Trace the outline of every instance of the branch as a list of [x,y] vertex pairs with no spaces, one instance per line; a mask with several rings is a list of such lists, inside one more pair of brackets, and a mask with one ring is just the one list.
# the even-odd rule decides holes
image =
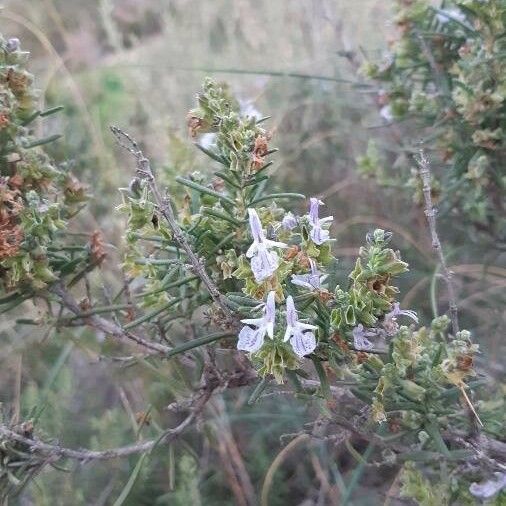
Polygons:
[[[433,206],[431,191],[431,172],[429,162],[423,151],[420,151],[419,159],[417,160],[420,167],[419,173],[423,184],[423,192],[425,203],[425,212],[427,219],[432,240],[432,245],[440,261],[442,275],[447,287],[449,303],[449,310],[453,333],[454,337],[459,331],[458,310],[456,293],[452,278],[452,273],[448,267],[442,250],[442,246],[437,232],[436,221],[437,210]],[[482,424],[470,401],[467,397],[464,390],[462,390],[463,395],[466,399],[466,411],[470,426],[470,434],[476,437],[480,432],[478,423]]]
[[176,405],[167,406],[170,411],[177,412],[184,410],[190,410],[189,414],[180,424],[173,428],[167,429],[157,438],[144,442],[106,450],[98,451],[86,449],[73,449],[54,444],[46,443],[42,441],[24,436],[0,423],[0,444],[2,438],[21,443],[27,445],[32,452],[55,458],[66,458],[80,461],[105,460],[124,457],[134,454],[146,452],[151,450],[160,444],[165,444],[173,440],[183,433],[185,429],[189,426],[202,411],[214,392],[220,392],[229,388],[237,388],[251,384],[257,379],[256,372],[250,368],[223,375],[212,369],[207,369],[204,373],[203,383],[197,393],[185,402],[180,402]]
[[425,204],[425,213],[428,223],[432,241],[432,245],[438,257],[441,267],[442,276],[445,281],[447,287],[449,303],[449,311],[451,320],[453,335],[459,332],[458,311],[457,300],[454,286],[452,278],[453,273],[449,269],[446,262],[439,237],[437,232],[436,219],[437,210],[433,206],[431,191],[431,176],[430,163],[422,150],[417,161],[420,168],[419,173],[423,186],[423,192]]
[[125,330],[116,324],[108,320],[97,315],[82,316],[82,311],[77,302],[69,292],[60,284],[56,284],[49,290],[59,297],[62,304],[73,313],[84,320],[89,326],[106,334],[122,340],[127,339],[154,352],[166,354],[170,352],[172,348],[162,344],[150,341],[129,332]]
[[98,460],[106,460],[115,458],[124,457],[134,454],[146,452],[151,450],[156,446],[170,442],[181,434],[192,422],[201,411],[212,394],[212,390],[207,390],[202,394],[196,406],[192,408],[190,414],[176,427],[165,430],[160,437],[142,443],[124,446],[112,449],[99,451],[84,449],[77,450],[68,448],[55,444],[51,444],[23,436],[3,425],[0,425],[0,436],[25,444],[29,447],[30,451],[58,458],[67,458],[81,461]]
[[136,159],[137,172],[138,176],[146,180],[148,184],[156,204],[161,214],[164,218],[172,231],[175,242],[185,251],[196,275],[198,275],[215,303],[221,308],[229,325],[236,326],[236,320],[226,303],[225,299],[207,273],[202,262],[194,252],[177,221],[173,211],[169,196],[162,197],[157,185],[151,168],[149,159],[144,156],[137,143],[131,136],[117,127],[111,126],[110,128],[119,145],[131,153]]
[[194,419],[197,413],[191,412],[177,427],[166,430],[161,437],[141,443],[107,450],[99,451],[90,450],[86,449],[78,450],[68,448],[55,444],[45,443],[42,441],[25,437],[10,429],[4,425],[0,425],[0,436],[27,445],[32,452],[40,453],[58,458],[67,458],[81,461],[98,460],[105,460],[127,456],[152,450],[156,445],[166,443],[171,441],[180,435],[190,424]]

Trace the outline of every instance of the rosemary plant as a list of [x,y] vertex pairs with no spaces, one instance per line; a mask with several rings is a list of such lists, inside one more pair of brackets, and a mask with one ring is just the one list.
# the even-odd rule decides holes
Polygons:
[[[226,389],[255,386],[249,402],[258,402],[263,391],[288,382],[297,396],[324,401],[326,419],[335,430],[352,433],[369,442],[378,465],[404,466],[403,491],[415,498],[437,486],[448,504],[499,493],[504,475],[504,444],[497,439],[495,411],[473,399],[473,388],[487,381],[473,369],[473,358],[479,349],[468,332],[444,315],[421,327],[415,310],[400,307],[395,280],[409,268],[390,244],[391,233],[378,229],[368,234],[351,273],[343,272],[332,253],[331,216],[326,216],[324,202],[295,193],[274,193],[269,177],[274,151],[266,120],[245,116],[226,86],[207,78],[187,119],[190,136],[209,159],[213,171],[178,176],[167,189],[159,187],[157,173],[134,139],[117,127],[111,129],[118,142],[134,157],[136,172],[128,188],[122,188],[120,210],[126,217],[124,268],[128,278],[117,299],[123,295],[126,303],[95,306],[89,295],[77,303],[74,293],[90,282],[85,274],[102,262],[105,250],[96,236],[87,248],[69,247],[59,231],[85,194],[80,184],[45,157],[42,140],[33,140],[27,124],[43,114],[33,108],[30,92],[20,88],[30,82],[20,63],[23,56],[16,41],[2,41],[2,96],[5,103],[5,126],[2,132],[2,196],[0,215],[6,234],[1,259],[4,311],[32,296],[61,308],[37,324],[58,328],[84,326],[132,346],[152,361],[176,360],[197,379],[192,397],[177,403],[177,410],[188,414],[173,427],[162,429],[151,439],[118,448],[94,450],[68,448],[46,436],[40,437],[33,419],[0,425],[0,483],[8,491],[47,464],[63,459],[86,461],[116,458],[149,451],[182,435],[200,416],[213,395]],[[452,479],[431,486],[443,462]],[[427,216],[432,219],[430,184],[427,195]],[[206,146],[198,143],[203,133],[213,135]],[[428,161],[421,159],[422,168],[428,172]],[[422,496],[420,504],[435,504]],[[138,355],[124,360],[136,362]]]

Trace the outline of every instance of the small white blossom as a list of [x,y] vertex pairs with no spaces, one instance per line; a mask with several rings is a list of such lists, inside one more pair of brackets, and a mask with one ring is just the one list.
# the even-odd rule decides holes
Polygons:
[[283,217],[282,224],[281,222],[282,226],[285,230],[291,230],[297,226],[297,218],[290,212],[289,212]]
[[316,329],[317,327],[313,325],[303,323],[299,321],[292,296],[288,296],[286,303],[286,321],[287,327],[285,333],[284,340],[285,342],[289,340],[294,352],[300,357],[307,355],[313,352],[316,347],[316,339],[312,330]]
[[311,228],[310,232],[310,236],[312,240],[315,244],[320,245],[330,240],[329,234],[328,230],[321,228],[324,224],[332,221],[334,217],[330,216],[322,219],[319,218],[319,206],[324,204],[319,199],[315,198],[311,198],[310,201],[309,220]]
[[250,229],[253,238],[253,242],[246,252],[246,256],[251,259],[251,266],[256,282],[258,283],[270,277],[276,270],[279,264],[279,259],[277,253],[269,250],[274,247],[283,248],[287,248],[286,244],[266,239],[260,220],[256,211],[252,208],[248,209]]
[[388,122],[392,122],[394,118],[393,115],[391,107],[389,104],[383,106],[380,110],[380,116]]
[[256,352],[262,347],[266,333],[272,340],[274,332],[275,312],[275,292],[272,291],[268,294],[266,303],[263,306],[263,314],[262,318],[246,319],[240,321],[246,325],[239,332],[237,347],[240,350],[251,352]]
[[306,288],[310,290],[319,290],[322,284],[328,276],[326,275],[321,275],[314,260],[310,259],[309,260],[311,268],[311,272],[307,274],[297,275],[293,274],[291,280],[293,284]]

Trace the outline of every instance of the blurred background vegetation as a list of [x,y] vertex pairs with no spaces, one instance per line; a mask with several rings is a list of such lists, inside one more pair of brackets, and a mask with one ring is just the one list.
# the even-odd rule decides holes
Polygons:
[[[412,199],[410,191],[390,191],[361,176],[356,161],[366,153],[370,138],[382,138],[384,126],[376,99],[378,91],[356,72],[365,58],[379,59],[395,34],[391,1],[301,0],[294,1],[248,0],[87,0],[5,0],[0,14],[3,36],[21,38],[23,47],[31,52],[30,70],[36,75],[42,105],[65,105],[64,113],[44,122],[45,134],[60,132],[65,136],[49,148],[56,160],[68,160],[81,180],[89,184],[94,195],[89,208],[72,227],[73,234],[100,228],[107,238],[109,258],[102,275],[110,286],[117,287],[122,245],[123,218],[113,209],[121,202],[116,188],[127,185],[133,172],[129,159],[117,150],[107,127],[115,123],[135,135],[153,160],[156,169],[169,185],[174,174],[208,170],[206,157],[193,147],[184,120],[205,75],[228,81],[248,109],[272,116],[273,145],[279,148],[275,165],[276,183],[284,189],[322,197],[335,218],[334,233],[339,238],[334,252],[345,268],[350,266],[367,231],[377,227],[394,231],[394,247],[401,249],[412,270],[402,279],[402,306],[417,309],[425,322],[444,304],[422,210]],[[201,429],[207,437],[192,434],[166,448],[159,448],[143,467],[123,504],[217,505],[236,503],[233,469],[241,468],[258,492],[267,474],[272,480],[269,493],[270,505],[295,504],[338,504],[340,485],[345,483],[354,505],[381,504],[398,496],[392,477],[357,464],[353,451],[337,451],[324,442],[286,446],[282,436],[297,431],[324,406],[304,401],[267,397],[253,407],[246,404],[250,392],[237,392],[218,398],[209,409],[210,420]],[[37,418],[38,427],[72,447],[113,447],[143,436],[140,420],[149,413],[151,428],[167,424],[166,406],[189,391],[188,381],[171,362],[155,368],[149,363],[129,368],[103,358],[105,346],[112,356],[115,344],[100,342],[90,332],[64,330],[48,338],[34,327],[18,326],[14,320],[1,318],[0,401],[18,419]],[[471,330],[482,351],[480,359],[499,379],[501,366],[506,270],[503,253],[458,231],[450,219],[439,223],[450,263],[455,274],[463,316],[462,326]],[[112,504],[131,482],[138,456],[127,460],[75,465],[62,473],[48,468],[23,492],[19,504],[56,505]]]

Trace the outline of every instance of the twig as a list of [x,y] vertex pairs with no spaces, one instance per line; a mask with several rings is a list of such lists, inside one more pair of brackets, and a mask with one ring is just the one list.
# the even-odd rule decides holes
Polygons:
[[206,384],[201,390],[200,395],[196,397],[189,414],[180,424],[173,428],[167,429],[157,438],[141,443],[105,450],[99,451],[84,449],[73,449],[64,447],[57,444],[51,444],[24,436],[2,424],[0,426],[0,441],[2,437],[27,445],[31,452],[42,454],[56,458],[66,458],[85,462],[92,460],[106,460],[128,456],[134,454],[143,453],[151,450],[161,444],[167,443],[178,437],[194,420],[202,411],[205,405],[212,395],[216,387],[210,384]]
[[231,311],[227,305],[225,299],[207,273],[202,262],[194,252],[177,221],[173,211],[169,196],[162,197],[151,168],[149,159],[145,157],[142,151],[135,140],[128,134],[117,127],[111,126],[110,128],[119,145],[131,153],[136,158],[137,171],[137,175],[147,181],[152,194],[159,211],[168,224],[173,234],[174,240],[186,253],[194,271],[202,281],[214,301],[221,309],[230,325],[236,325],[236,321]]
[[55,444],[50,444],[23,436],[3,425],[0,425],[0,436],[22,443],[27,445],[32,452],[40,453],[60,458],[67,458],[81,461],[98,460],[105,460],[128,456],[133,454],[142,453],[153,449],[155,445],[169,442],[181,434],[195,418],[196,413],[192,412],[176,427],[166,430],[161,437],[156,439],[137,444],[116,448],[108,450],[98,451],[84,449],[78,450],[68,448]]
[[417,161],[420,168],[419,173],[423,186],[423,192],[425,204],[425,214],[427,218],[432,241],[432,245],[438,257],[441,267],[441,273],[447,287],[449,303],[449,310],[453,334],[454,335],[459,332],[458,311],[457,300],[454,286],[452,278],[452,273],[449,269],[446,262],[439,237],[437,232],[436,219],[437,210],[434,208],[431,193],[431,172],[429,162],[423,151],[420,151],[420,155]]
[[[449,303],[449,310],[453,334],[455,336],[459,331],[458,310],[456,293],[452,278],[452,273],[447,265],[437,231],[436,220],[436,210],[433,205],[431,191],[431,175],[430,164],[422,149],[419,156],[418,163],[420,168],[419,172],[423,186],[423,192],[425,203],[425,214],[426,214],[432,241],[432,245],[439,259],[442,276],[445,281],[447,287]],[[462,389],[463,396],[466,401],[466,409],[469,422],[471,435],[475,436],[479,434],[479,427],[478,422],[481,426],[481,421],[464,390]]]

